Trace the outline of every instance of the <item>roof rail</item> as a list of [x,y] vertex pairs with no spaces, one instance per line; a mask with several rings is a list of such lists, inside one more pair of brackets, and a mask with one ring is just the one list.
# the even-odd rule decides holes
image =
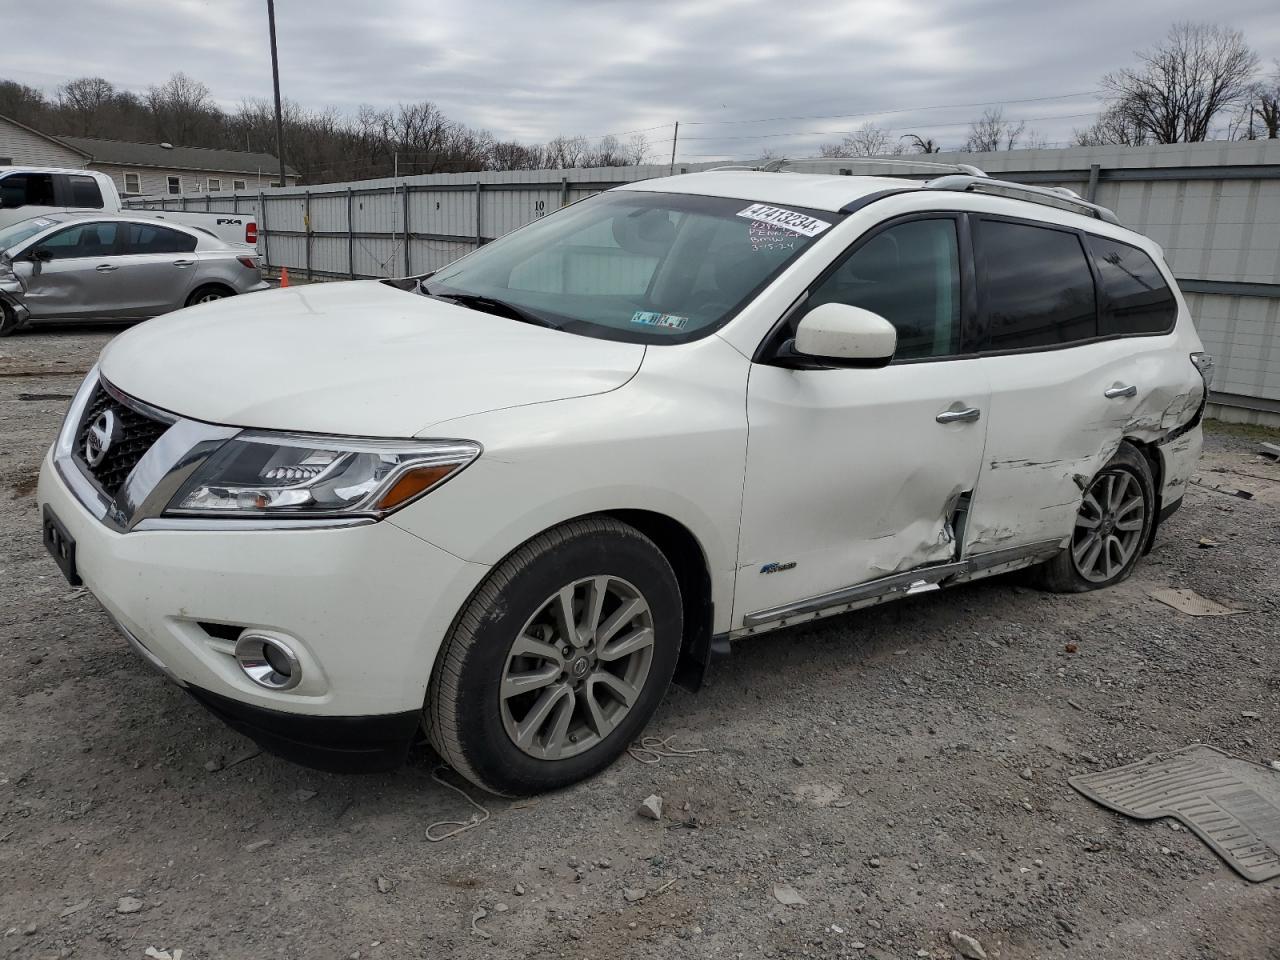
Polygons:
[[901,166],[920,167],[963,174],[974,177],[987,177],[986,173],[978,168],[968,164],[939,162],[898,158],[858,157],[800,157],[796,158],[775,158],[755,164],[731,164],[712,168],[703,172],[716,172],[738,170],[772,172],[785,172],[784,168],[799,163],[816,163],[877,164],[891,166]]
[[1083,199],[1075,192],[1063,187],[1043,187],[990,178],[989,176],[949,175],[926,181],[924,189],[959,191],[964,192],[978,192],[1008,197],[1054,207],[1120,225],[1120,221],[1111,210]]

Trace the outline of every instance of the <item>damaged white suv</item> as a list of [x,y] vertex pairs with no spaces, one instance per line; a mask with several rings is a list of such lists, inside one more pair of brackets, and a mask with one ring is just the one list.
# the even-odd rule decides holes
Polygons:
[[628,184],[541,219],[424,278],[304,286],[192,308],[151,321],[114,339],[76,396],[38,485],[46,543],[68,578],[96,595],[139,654],[228,722],[281,754],[330,769],[396,765],[420,729],[457,771],[489,790],[513,795],[562,786],[601,770],[644,728],[671,680],[697,685],[714,643],[1036,564],[1049,589],[1088,590],[1124,580],[1182,497],[1198,456],[1210,364],[1159,248],[1069,192],[1004,184],[969,172],[925,180],[721,171]]

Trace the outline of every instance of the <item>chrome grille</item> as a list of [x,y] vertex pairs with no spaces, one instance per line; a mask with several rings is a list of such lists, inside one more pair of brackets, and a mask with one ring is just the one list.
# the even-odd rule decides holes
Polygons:
[[[169,427],[169,423],[154,419],[117,400],[99,383],[94,389],[78,429],[74,455],[81,466],[97,483],[105,493],[114,498],[137,463]],[[119,440],[113,443],[100,463],[95,466],[89,464],[85,456],[85,447],[91,427],[103,412],[108,410],[112,412],[120,426]]]

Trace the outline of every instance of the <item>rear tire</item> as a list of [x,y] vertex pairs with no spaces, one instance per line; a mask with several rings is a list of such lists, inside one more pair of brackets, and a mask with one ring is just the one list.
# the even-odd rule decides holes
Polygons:
[[458,773],[489,792],[517,796],[561,788],[591,776],[610,764],[646,725],[665,694],[677,660],[683,630],[681,596],[674,571],[658,547],[636,529],[610,518],[594,517],[566,523],[534,538],[497,565],[462,609],[437,657],[424,711],[424,722],[431,744]]
[[206,285],[196,289],[186,300],[185,306],[189,307],[198,304],[212,302],[229,297],[234,296],[234,292],[225,287],[217,285]]
[[1033,580],[1040,587],[1055,592],[1083,592],[1113,586],[1129,577],[1142,554],[1155,522],[1156,497],[1151,466],[1141,452],[1130,443],[1123,442],[1115,454],[1094,478],[1086,489],[1068,547],[1052,559],[1032,570]]

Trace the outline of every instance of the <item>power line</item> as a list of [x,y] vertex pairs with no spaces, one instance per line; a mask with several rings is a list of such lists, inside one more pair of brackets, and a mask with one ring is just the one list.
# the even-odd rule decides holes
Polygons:
[[1082,92],[1028,98],[1010,99],[971,103],[934,105],[835,115],[810,115],[764,118],[724,120],[681,121],[687,125],[726,124],[736,124],[815,119],[838,119],[888,115],[938,109],[956,109],[1009,104],[1050,101],[1093,95],[1102,92],[1096,89]]
[[[826,130],[792,131],[750,135],[703,136],[686,137],[682,139],[703,141],[752,140],[793,136],[834,136],[856,132],[848,129]],[[1041,117],[1007,118],[1006,122],[1016,123],[1021,122],[1039,122],[1051,120],[1077,119],[1096,116],[1096,110],[1088,113]],[[968,126],[973,121],[960,121],[943,123],[925,123],[917,125],[922,128]],[[907,128],[887,128],[885,132],[891,132]]]
[[[679,120],[683,126],[706,125],[732,125],[816,119],[843,119],[878,116],[886,116],[905,113],[945,109],[959,109],[1061,100],[1087,96],[1096,96],[1104,91],[1097,89],[1077,92],[1043,96],[964,103],[940,104],[866,111],[846,114],[803,115],[735,119]],[[661,129],[671,129],[673,122],[632,130],[589,135],[583,135],[590,139],[611,136],[619,137]]]

